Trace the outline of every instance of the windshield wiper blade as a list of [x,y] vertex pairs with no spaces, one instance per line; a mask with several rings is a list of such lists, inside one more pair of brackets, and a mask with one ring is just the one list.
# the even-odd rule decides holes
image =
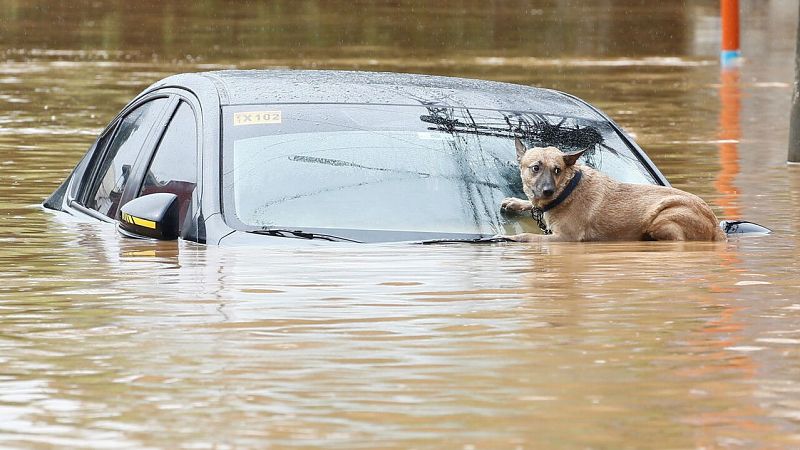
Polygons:
[[457,244],[461,243],[480,244],[500,243],[505,242],[511,242],[512,240],[508,238],[497,236],[493,236],[491,237],[485,237],[470,239],[435,239],[420,241],[418,243],[423,245],[440,244]]
[[307,239],[317,239],[329,241],[342,241],[360,243],[360,241],[350,239],[337,236],[319,233],[314,233],[300,230],[265,228],[266,229],[255,230],[249,231],[252,233],[277,237],[283,237]]

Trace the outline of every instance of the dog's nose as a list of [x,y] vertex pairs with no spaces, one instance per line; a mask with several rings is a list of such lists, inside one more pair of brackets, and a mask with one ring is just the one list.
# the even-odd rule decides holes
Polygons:
[[543,196],[546,197],[551,197],[554,193],[555,192],[551,189],[547,189],[543,190]]

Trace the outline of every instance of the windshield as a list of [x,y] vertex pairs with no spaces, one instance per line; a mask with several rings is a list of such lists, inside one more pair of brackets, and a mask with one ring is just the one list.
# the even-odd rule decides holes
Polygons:
[[655,183],[653,176],[608,123],[546,114],[445,107],[330,104],[235,105],[223,109],[224,132],[223,183],[226,216],[235,227],[247,230],[266,228],[376,230],[398,233],[465,234],[489,235],[539,230],[531,217],[505,217],[500,211],[501,199],[512,196],[524,198],[513,138],[520,135],[527,146],[556,146],[565,151],[590,148],[581,161],[623,182]]

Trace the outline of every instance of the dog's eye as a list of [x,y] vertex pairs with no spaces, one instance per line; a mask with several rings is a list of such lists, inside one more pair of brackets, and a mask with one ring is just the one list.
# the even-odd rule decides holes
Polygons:
[[534,172],[538,172],[540,169],[539,165],[533,165],[529,168]]
[[554,174],[556,175],[560,174],[561,170],[561,169],[557,167],[555,168],[554,169]]

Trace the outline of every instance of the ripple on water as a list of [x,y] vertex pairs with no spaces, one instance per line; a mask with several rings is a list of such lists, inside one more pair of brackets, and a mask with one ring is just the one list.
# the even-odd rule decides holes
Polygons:
[[[696,37],[716,30],[716,8],[679,2],[571,7],[575,17],[558,7],[529,11],[499,2],[488,9],[481,2],[455,9],[432,6],[425,17],[366,2],[356,16],[336,2],[319,2],[312,8],[281,7],[281,2],[229,4],[211,19],[180,2],[139,2],[133,9],[37,7],[35,2],[0,8],[13,31],[33,23],[38,33],[9,33],[0,75],[0,199],[0,446],[81,448],[280,447],[367,448],[510,448],[795,448],[800,440],[800,316],[796,221],[800,200],[796,174],[784,166],[792,56],[778,46],[751,48],[794,33],[796,26],[789,14],[760,15],[747,23],[748,61],[737,86],[740,136],[722,135],[722,87],[715,47],[705,53]],[[635,134],[676,186],[699,193],[721,212],[727,198],[715,185],[732,144],[739,171],[731,178],[741,216],[767,224],[777,232],[762,239],[734,239],[723,245],[644,243],[466,246],[374,246],[314,249],[232,249],[120,239],[113,227],[86,223],[33,208],[59,184],[90,145],[97,132],[140,90],[168,73],[235,67],[357,68],[435,73],[520,82],[571,92],[597,104]],[[70,23],[96,23],[74,41],[74,27],[52,27],[53,14]],[[484,27],[487,13],[508,27]],[[665,42],[663,35],[693,30]]]

